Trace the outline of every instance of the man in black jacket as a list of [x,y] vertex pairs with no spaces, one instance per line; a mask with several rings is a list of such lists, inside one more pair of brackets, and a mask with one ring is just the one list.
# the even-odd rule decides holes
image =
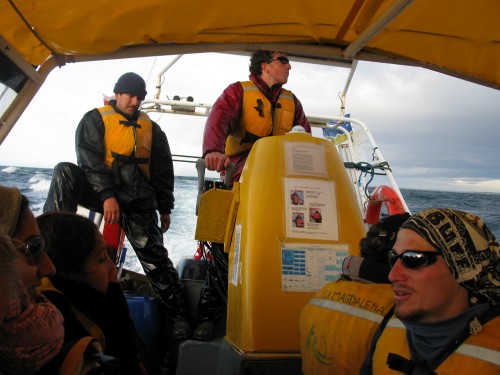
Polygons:
[[[106,224],[120,224],[143,267],[145,273],[163,303],[172,327],[172,339],[184,339],[190,335],[190,327],[187,321],[182,287],[176,270],[168,256],[168,252],[163,243],[163,234],[170,226],[170,213],[174,206],[174,175],[172,158],[167,138],[159,125],[151,120],[146,113],[138,110],[146,95],[145,82],[139,75],[129,72],[120,77],[114,87],[115,99],[110,101],[106,106],[88,111],[80,122],[76,131],[76,149],[78,166],[68,162],[59,163],[55,168],[44,211],[76,211],[78,204],[94,211],[103,213],[103,218]],[[158,224],[157,210],[160,214],[161,228]]]

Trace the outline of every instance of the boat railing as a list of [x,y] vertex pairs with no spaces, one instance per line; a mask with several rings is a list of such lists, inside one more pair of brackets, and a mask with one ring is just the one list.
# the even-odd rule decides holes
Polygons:
[[[360,209],[363,214],[369,201],[369,186],[374,175],[383,176],[387,179],[387,185],[391,187],[398,195],[405,211],[410,212],[391,170],[390,165],[381,152],[369,128],[360,120],[350,117],[309,115],[307,118],[312,127],[337,130],[340,135],[345,135],[339,140],[328,137],[335,145],[346,167],[355,191]],[[342,126],[347,123],[351,123],[352,131],[348,130]],[[370,179],[365,178],[370,174]]]
[[[335,145],[346,167],[353,186],[361,213],[364,214],[369,200],[369,189],[370,183],[375,175],[385,177],[387,181],[385,184],[391,187],[399,196],[405,210],[409,213],[409,210],[391,170],[390,166],[377,145],[370,130],[361,120],[349,117],[335,116],[307,115],[307,119],[313,128],[327,128],[336,130],[344,135],[342,142],[327,136]],[[194,101],[192,97],[182,98],[175,97],[174,99],[144,99],[141,110],[149,112],[207,117],[213,105]],[[189,156],[175,155],[178,162],[193,162],[195,157]],[[350,122],[353,131],[346,130],[342,125]]]
[[146,99],[142,103],[141,110],[147,113],[150,112],[186,115],[207,117],[213,105],[199,102],[195,102],[192,100],[186,100],[189,98],[169,99]]

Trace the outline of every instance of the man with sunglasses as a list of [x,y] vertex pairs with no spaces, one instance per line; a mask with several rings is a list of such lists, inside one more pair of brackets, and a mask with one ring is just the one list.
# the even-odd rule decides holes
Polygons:
[[224,174],[224,169],[231,163],[236,163],[236,169],[231,181],[238,180],[249,152],[255,142],[260,138],[275,135],[283,135],[290,131],[294,125],[300,125],[310,134],[311,128],[307,120],[300,102],[294,94],[281,87],[288,82],[291,65],[285,52],[258,50],[252,54],[249,68],[250,72],[249,81],[237,82],[228,86],[214,104],[205,125],[203,144],[203,156],[207,170],[215,170]]
[[387,315],[373,338],[370,351],[361,370],[362,374],[386,374],[391,370],[408,374],[468,374],[474,372],[480,374],[498,374],[500,367],[500,320],[499,315],[500,293],[500,249],[497,240],[480,218],[471,214],[451,209],[428,209],[414,215],[402,225],[395,244],[389,255],[389,261],[392,268],[389,277],[393,289],[395,304],[394,312]]
[[[235,171],[230,182],[238,181],[248,155],[254,143],[260,138],[276,135],[283,135],[290,131],[294,125],[300,125],[310,134],[311,130],[300,102],[293,93],[281,87],[288,81],[291,64],[285,52],[258,50],[251,55],[249,81],[236,82],[228,86],[214,104],[205,124],[203,144],[203,156],[207,170],[220,171],[221,177],[225,175],[225,170],[231,163],[235,163]],[[214,272],[210,266],[207,275],[207,281],[203,287],[198,312],[200,324],[194,331],[193,335],[195,339],[207,341],[213,338],[216,321],[222,317],[225,304],[225,298],[216,287],[218,274],[227,275],[227,255],[220,244],[213,244],[211,251],[215,259],[214,264],[218,264],[219,271]],[[227,289],[227,280],[224,280],[225,287],[224,294]]]

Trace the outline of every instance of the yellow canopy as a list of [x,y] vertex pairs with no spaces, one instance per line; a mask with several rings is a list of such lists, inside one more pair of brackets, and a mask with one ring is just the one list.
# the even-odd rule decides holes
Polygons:
[[248,51],[260,48],[284,50],[297,59],[319,59],[326,63],[359,60],[377,61],[422,66],[498,89],[500,84],[500,0],[249,0],[124,0],[120,1],[102,0],[0,0],[0,39],[3,49],[14,48],[30,65],[39,66],[52,54],[60,66],[67,62],[210,51]]

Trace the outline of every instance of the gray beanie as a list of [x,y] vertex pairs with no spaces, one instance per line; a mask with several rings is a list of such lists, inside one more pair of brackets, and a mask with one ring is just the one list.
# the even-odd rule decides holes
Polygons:
[[114,89],[114,93],[120,93],[131,94],[137,96],[141,101],[145,99],[147,92],[145,88],[146,86],[145,81],[137,73],[129,72],[122,75],[118,80],[115,85]]
[[21,193],[18,188],[14,187],[10,187],[0,186],[0,234],[6,234],[12,236],[16,227],[19,218],[22,199]]

